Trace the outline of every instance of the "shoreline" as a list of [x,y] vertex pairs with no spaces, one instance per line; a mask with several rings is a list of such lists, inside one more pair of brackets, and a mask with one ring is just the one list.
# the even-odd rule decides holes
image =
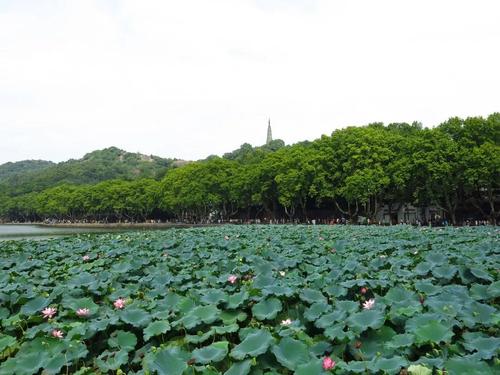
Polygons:
[[55,224],[39,223],[28,224],[31,225],[35,225],[43,227],[56,228],[74,228],[97,229],[105,229],[109,228],[118,229],[158,229],[179,228],[202,227],[208,227],[218,225],[216,224],[197,224],[175,223],[57,223]]

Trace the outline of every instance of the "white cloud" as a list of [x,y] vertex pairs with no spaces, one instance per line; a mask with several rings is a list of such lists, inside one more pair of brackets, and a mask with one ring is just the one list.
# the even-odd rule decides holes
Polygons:
[[339,127],[376,121],[421,121],[426,125],[434,125],[452,116],[486,115],[499,110],[500,54],[497,45],[500,39],[499,4],[496,0],[462,1],[453,0],[408,2],[396,1],[263,0],[105,1],[98,0],[50,1],[0,1],[0,162],[30,158],[40,158],[58,161],[81,156],[88,151],[113,145],[133,151],[190,159],[231,151],[243,143],[262,144],[265,139],[267,117],[271,115],[274,135],[289,143],[318,137]]

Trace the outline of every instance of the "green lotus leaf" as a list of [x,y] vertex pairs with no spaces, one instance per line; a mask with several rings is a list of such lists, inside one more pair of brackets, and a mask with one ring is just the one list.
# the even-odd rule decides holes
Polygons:
[[436,252],[431,252],[433,253],[429,253],[426,257],[426,260],[434,266],[443,264],[446,260],[446,258],[445,256],[441,254]]
[[233,363],[231,367],[223,374],[226,375],[248,375],[250,372],[252,364],[252,360],[246,360],[246,361],[235,363]]
[[205,364],[214,362],[220,362],[225,358],[228,353],[228,344],[227,340],[213,343],[209,346],[199,349],[195,349],[192,354],[192,356],[196,361],[198,363]]
[[325,337],[326,337],[333,341],[333,340],[344,341],[346,338],[350,341],[354,339],[355,335],[356,334],[352,331],[348,330],[344,332],[345,324],[339,323],[341,324],[334,325],[329,327],[325,329],[324,333]]
[[330,285],[324,289],[325,292],[330,295],[338,298],[347,295],[348,289],[339,285]]
[[189,358],[189,354],[177,348],[171,348],[167,349],[163,349],[155,353],[154,359],[148,366],[149,370],[155,371],[159,374],[166,375],[182,375],[184,371],[188,368],[187,362]]
[[384,300],[388,301],[392,305],[398,305],[398,306],[402,305],[406,306],[410,304],[419,304],[419,300],[414,292],[407,290],[401,287],[392,287],[387,293],[384,297]]
[[286,286],[278,285],[271,285],[264,287],[262,290],[262,294],[265,296],[272,295],[279,296],[283,296],[290,297],[295,294],[295,290],[290,287]]
[[267,287],[270,287],[276,284],[277,280],[274,277],[263,274],[259,274],[261,275],[256,276],[253,281],[253,286],[254,288],[263,289]]
[[90,310],[90,315],[96,314],[98,311],[98,305],[94,303],[94,302],[91,298],[87,298],[71,299],[68,298],[63,301],[63,306],[72,310],[75,312],[79,309],[82,308],[86,308]]
[[48,306],[51,300],[51,299],[39,296],[29,301],[21,307],[21,311],[20,309],[21,314],[29,316],[30,315],[37,314],[35,313],[41,314],[41,310],[42,310]]
[[88,354],[89,352],[87,346],[82,342],[78,341],[72,341],[67,344],[67,345],[65,353],[65,360],[69,362],[71,362],[75,360],[85,358]]
[[127,363],[129,358],[128,351],[124,350],[119,350],[121,351],[113,352],[105,351],[96,359],[96,363],[101,370],[105,372],[115,371]]
[[433,283],[429,280],[420,280],[415,283],[415,288],[419,291],[424,293],[428,295],[433,295],[437,293],[441,290],[440,288],[432,284]]
[[489,282],[493,281],[493,279],[489,273],[482,269],[476,267],[472,267],[471,269],[470,267],[470,272],[477,278],[482,280],[491,281]]
[[271,334],[266,329],[262,329],[250,334],[238,345],[231,351],[230,356],[237,360],[242,360],[248,356],[255,357],[266,352],[274,340]]
[[108,345],[112,348],[117,348],[128,352],[134,349],[137,343],[137,337],[132,333],[119,330],[114,332],[108,340]]
[[337,301],[335,304],[335,310],[339,310],[343,311],[348,314],[354,313],[354,312],[358,311],[359,307],[359,304],[353,301]]
[[391,341],[386,343],[386,347],[391,349],[395,349],[412,346],[416,338],[413,335],[409,334],[400,334],[394,336]]
[[483,304],[475,301],[474,302],[464,305],[460,312],[460,316],[463,320],[471,323],[471,325],[480,324],[484,326],[490,326],[494,325],[495,313],[497,313],[497,309],[494,307],[487,304]]
[[0,320],[7,318],[10,314],[10,311],[6,308],[0,307]]
[[366,310],[356,313],[355,313],[348,317],[347,321],[350,327],[355,331],[362,332],[369,328],[376,329],[382,327],[385,321],[385,317],[382,311],[376,310]]
[[130,263],[128,262],[117,262],[119,263],[114,263],[111,268],[111,271],[116,274],[126,274],[128,271],[132,269],[132,267]]
[[460,357],[456,358],[452,358],[445,362],[445,367],[450,374],[457,375],[493,375],[494,373],[492,369],[484,362],[465,357],[461,358]]
[[323,374],[322,361],[318,359],[313,359],[307,363],[298,365],[295,372],[293,373],[296,375],[304,375],[319,374]]
[[280,300],[276,298],[272,297],[255,304],[252,308],[252,312],[255,317],[259,320],[266,320],[274,319],[277,315],[282,309],[282,304]]
[[464,345],[467,351],[472,352],[477,351],[478,358],[485,359],[489,359],[498,354],[500,347],[500,338],[496,337],[487,337],[483,335],[475,333],[466,333],[463,335],[465,340]]
[[0,333],[0,353],[1,353],[6,349],[12,346],[17,342],[16,338],[8,335],[4,335]]
[[320,319],[316,320],[315,325],[316,327],[325,329],[333,325],[338,322],[342,321],[346,318],[347,314],[346,312],[340,310],[336,310],[331,313],[323,315]]
[[470,296],[476,300],[486,300],[490,298],[490,295],[488,291],[488,287],[487,285],[477,284],[473,284],[470,288]]
[[248,299],[249,295],[247,291],[241,291],[243,292],[236,293],[229,296],[227,302],[227,307],[230,309],[235,309],[242,305],[247,299]]
[[496,298],[500,296],[500,280],[489,285],[488,289],[488,293],[491,297],[492,298]]
[[227,333],[234,333],[238,331],[240,327],[239,326],[237,323],[233,323],[233,324],[222,326],[217,326],[211,327],[214,329],[215,333],[219,335],[223,335]]
[[369,373],[367,370],[372,363],[367,361],[352,361],[347,364],[341,367],[346,370],[355,373],[362,374]]
[[220,315],[220,318],[224,324],[228,325],[229,324],[233,324],[239,321],[243,321],[247,318],[247,314],[245,312],[236,310],[225,310],[227,311],[223,311]]
[[432,375],[432,369],[426,367],[422,365],[410,365],[408,368],[408,373],[411,375]]
[[204,290],[203,295],[200,300],[200,301],[205,304],[212,304],[216,305],[220,302],[227,301],[228,297],[226,293],[221,290],[217,289],[212,289],[214,290],[205,291]]
[[328,352],[329,354],[332,350],[332,346],[330,342],[326,341],[321,341],[314,343],[309,349],[311,354],[316,356],[320,356],[324,355],[324,353]]
[[384,325],[379,330],[370,330],[364,333],[355,340],[351,341],[348,347],[350,352],[355,359],[360,360],[370,360],[378,358],[382,352],[387,357],[389,357],[396,351],[388,347],[385,344],[393,340],[394,336],[396,336],[396,332],[390,327]]
[[304,318],[310,321],[314,321],[318,319],[321,315],[331,310],[331,306],[324,302],[320,303],[313,303],[309,308],[308,307],[304,313]]
[[421,262],[414,268],[414,272],[417,274],[422,276],[427,274],[431,269],[432,268],[432,264],[427,262]]
[[433,342],[435,343],[446,342],[450,341],[454,334],[452,330],[448,327],[439,322],[434,320],[427,323],[415,329],[414,333],[416,338],[416,342],[419,343]]
[[197,344],[202,343],[213,337],[215,333],[215,329],[211,328],[209,331],[205,332],[199,332],[195,335],[186,335],[185,338],[186,342],[191,343]]
[[137,308],[127,308],[120,312],[120,319],[124,322],[130,324],[135,327],[142,327],[148,325],[151,320],[151,315],[144,310]]
[[305,363],[310,360],[310,357],[307,345],[300,341],[291,338],[287,337],[280,341],[278,345],[274,345],[271,350],[280,364],[291,370],[295,370],[299,364]]
[[15,373],[26,374],[33,374],[38,373],[39,369],[42,368],[46,360],[46,354],[42,352],[31,352],[25,355],[18,355],[14,358],[15,362],[15,369],[16,369]]
[[398,356],[390,358],[380,358],[376,359],[371,369],[376,370],[373,372],[379,371],[383,371],[384,373],[388,373],[395,374],[399,373],[401,369],[407,365],[408,361],[401,357]]
[[168,321],[157,321],[150,323],[144,330],[144,341],[148,341],[151,337],[160,335],[165,333],[171,329],[170,325]]
[[321,302],[325,303],[327,302],[326,298],[320,291],[312,289],[303,289],[299,296],[304,301],[309,303],[310,304],[317,303],[321,303]]
[[[405,325],[405,329],[406,333],[414,333],[416,329],[428,323],[433,320],[442,322],[447,320],[447,317],[441,314],[433,312],[435,313],[423,313],[408,319]],[[453,325],[453,322],[449,323]]]
[[193,309],[187,314],[185,316],[182,320],[182,322],[186,328],[190,329],[195,327],[201,323],[210,324],[214,322],[219,318],[220,310],[214,305],[208,305],[204,306],[198,306]]
[[458,271],[458,268],[454,266],[447,264],[441,266],[433,268],[432,272],[435,277],[447,280],[451,280]]

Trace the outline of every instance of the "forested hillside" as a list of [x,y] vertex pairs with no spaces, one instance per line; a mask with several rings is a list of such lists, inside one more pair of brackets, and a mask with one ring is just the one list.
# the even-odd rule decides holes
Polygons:
[[[495,223],[500,213],[500,112],[487,117],[453,118],[434,128],[423,128],[419,123],[371,124],[361,127],[346,127],[314,141],[285,146],[279,140],[268,146],[254,148],[247,144],[223,157],[214,156],[176,168],[169,169],[161,180],[153,179],[160,173],[151,167],[152,161],[137,160],[138,156],[126,156],[137,162],[138,167],[133,168],[121,162],[120,150],[111,149],[105,154],[89,154],[76,165],[82,166],[58,180],[64,184],[41,191],[44,184],[22,185],[26,194],[20,189],[0,197],[0,216],[5,220],[41,220],[49,218],[60,219],[113,221],[175,218],[188,221],[225,220],[232,218],[311,218],[323,211],[332,216],[344,216],[355,220],[360,215],[373,219],[381,206],[398,207],[402,202],[421,207],[437,206],[451,223],[459,223],[468,217],[487,219]],[[51,170],[56,181],[57,171],[68,167],[64,164],[37,173],[46,177]],[[164,161],[163,171],[170,165],[171,161]],[[115,179],[93,184],[106,177]],[[96,168],[85,168],[86,162]],[[106,160],[99,163],[92,160]]]
[[25,161],[14,162],[10,162],[0,165],[0,182],[4,180],[10,178],[12,182],[16,176],[24,174],[30,172],[41,171],[55,164],[49,161],[39,160],[23,160]]
[[[86,154],[82,159],[72,160],[56,164],[49,162],[40,162],[26,161],[15,163],[8,163],[0,166],[0,193],[12,196],[40,191],[63,184],[79,185],[86,184],[95,184],[107,180],[114,179],[131,180],[139,178],[161,178],[169,168],[173,166],[174,160],[123,151],[115,147],[96,151]],[[17,171],[17,173],[5,173],[3,179],[1,173],[4,169]],[[35,168],[36,164],[41,166]]]

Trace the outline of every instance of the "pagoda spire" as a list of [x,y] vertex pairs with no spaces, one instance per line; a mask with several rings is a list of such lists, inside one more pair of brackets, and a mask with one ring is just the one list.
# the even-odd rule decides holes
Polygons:
[[273,139],[272,138],[272,133],[270,119],[269,117],[268,122],[267,136],[266,143],[267,145],[271,143]]

